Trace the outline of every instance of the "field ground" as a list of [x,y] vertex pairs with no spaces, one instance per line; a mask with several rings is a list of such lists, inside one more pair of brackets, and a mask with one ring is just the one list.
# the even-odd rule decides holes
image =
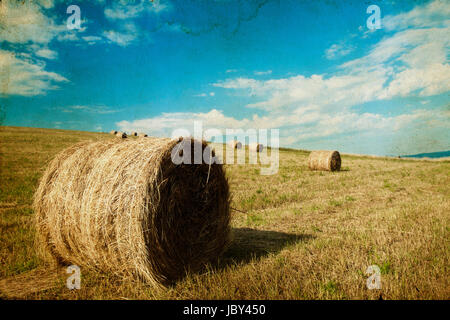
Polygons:
[[[66,289],[64,271],[49,271],[36,256],[33,247],[34,232],[33,223],[32,196],[47,163],[62,149],[82,140],[112,139],[108,134],[28,128],[0,127],[0,298],[51,299],[378,299],[381,295],[383,299],[450,299],[449,265],[450,161],[423,161],[342,155],[343,171],[334,173],[308,171],[307,164],[308,151],[280,150],[280,168],[277,175],[261,176],[257,165],[226,165],[232,194],[234,242],[218,263],[210,266],[202,274],[192,274],[168,288],[156,290],[144,285],[82,270],[81,290]],[[375,264],[381,269],[381,290],[368,290],[366,286],[366,268]]]

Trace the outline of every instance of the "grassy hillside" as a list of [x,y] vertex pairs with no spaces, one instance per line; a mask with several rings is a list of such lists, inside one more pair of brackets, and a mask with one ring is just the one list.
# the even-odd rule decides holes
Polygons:
[[[191,274],[171,287],[157,291],[144,285],[82,270],[81,290],[69,291],[65,286],[66,274],[45,269],[33,251],[32,196],[47,163],[62,149],[82,140],[113,139],[107,134],[43,129],[0,127],[0,298],[74,299],[336,299],[378,299],[381,294],[384,299],[450,299],[449,263],[450,161],[428,161],[351,156],[342,156],[343,171],[334,173],[308,171],[307,164],[308,151],[280,150],[280,168],[277,175],[261,176],[257,165],[228,165],[227,169],[232,195],[234,242],[218,264],[209,266],[208,271],[201,274]],[[367,290],[365,270],[374,263],[380,267],[382,288],[378,290]]]

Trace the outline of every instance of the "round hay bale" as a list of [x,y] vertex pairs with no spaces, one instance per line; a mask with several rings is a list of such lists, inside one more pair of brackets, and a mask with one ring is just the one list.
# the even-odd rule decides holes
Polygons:
[[[184,150],[185,144],[195,140],[185,139],[180,141],[162,138],[122,140],[117,139],[75,145],[59,153],[46,170],[35,193],[34,204],[38,254],[49,262],[68,263],[121,276],[134,276],[156,286],[174,281],[184,276],[188,270],[194,272],[202,269],[207,262],[214,261],[228,246],[230,239],[229,187],[222,165],[205,163],[197,164],[174,164],[170,154],[174,147]],[[191,143],[191,154],[194,159],[194,143]],[[202,143],[200,150],[209,148],[206,143]]]
[[309,169],[314,170],[339,171],[341,167],[341,159],[340,155],[338,151],[312,151],[309,156],[308,161]]
[[117,131],[116,130],[112,130],[111,129],[110,134],[115,135],[117,134]]
[[120,132],[119,130],[116,134],[117,137],[125,139],[123,138],[127,138],[127,134],[124,132]]
[[138,135],[138,133],[134,131],[132,133],[131,131],[131,136],[133,136],[137,137]]
[[139,133],[138,136],[141,137],[148,137],[148,135],[144,133]]
[[254,152],[258,152],[258,153],[263,151],[263,145],[258,143],[252,143],[250,144],[249,145],[249,150]]
[[229,146],[234,149],[241,149],[242,147],[242,143],[236,140],[232,140],[228,142]]

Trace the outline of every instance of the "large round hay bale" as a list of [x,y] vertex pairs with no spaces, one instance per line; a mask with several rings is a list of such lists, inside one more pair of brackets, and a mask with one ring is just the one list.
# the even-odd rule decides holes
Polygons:
[[341,159],[340,155],[338,151],[326,151],[320,150],[322,151],[312,151],[309,156],[308,161],[309,168],[312,170],[320,170],[335,171],[339,171],[341,167]]
[[111,129],[110,134],[115,135],[116,135],[118,131],[114,130],[112,130]]
[[138,137],[148,137],[148,135],[144,133],[140,133],[139,132]]
[[249,150],[255,152],[262,152],[263,150],[263,145],[258,143],[250,143],[249,146]]
[[137,137],[138,135],[138,133],[134,131],[132,132],[131,132],[130,136],[134,136]]
[[231,148],[236,149],[241,149],[242,147],[242,143],[236,140],[232,140],[228,142],[228,144]]
[[124,132],[118,131],[116,134],[117,137],[125,139],[123,138],[127,138],[127,134]]
[[[48,262],[68,263],[122,276],[131,275],[155,285],[179,279],[189,270],[194,272],[200,270],[208,262],[213,261],[224,251],[230,240],[229,188],[222,164],[210,164],[205,160],[200,164],[174,164],[170,154],[174,147],[183,150],[187,143],[191,144],[191,154],[194,159],[194,144],[191,139],[176,140],[157,138],[127,140],[112,140],[78,144],[63,151],[52,161],[44,174],[36,193],[34,203],[38,253]],[[201,145],[200,151],[209,148],[205,143],[195,142]]]

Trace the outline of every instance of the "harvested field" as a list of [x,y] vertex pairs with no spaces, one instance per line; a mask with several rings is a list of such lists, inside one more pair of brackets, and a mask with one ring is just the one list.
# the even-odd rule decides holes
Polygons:
[[[32,198],[45,169],[58,152],[79,142],[118,140],[109,134],[14,127],[0,127],[0,177],[2,184],[0,191],[0,298],[51,299],[378,299],[381,295],[383,299],[450,299],[449,263],[450,217],[450,161],[430,161],[357,156],[342,154],[342,169],[335,172],[308,170],[308,151],[284,149],[280,151],[280,169],[277,175],[260,176],[258,165],[226,165],[226,175],[229,180],[231,196],[233,242],[218,262],[209,264],[205,271],[189,274],[172,285],[156,290],[142,282],[126,281],[112,274],[81,269],[82,275],[81,289],[69,291],[65,285],[66,271],[50,270],[42,271],[45,264],[36,254],[33,243],[36,231],[33,220]],[[380,267],[382,288],[378,290],[367,290],[365,271],[370,264]]]

